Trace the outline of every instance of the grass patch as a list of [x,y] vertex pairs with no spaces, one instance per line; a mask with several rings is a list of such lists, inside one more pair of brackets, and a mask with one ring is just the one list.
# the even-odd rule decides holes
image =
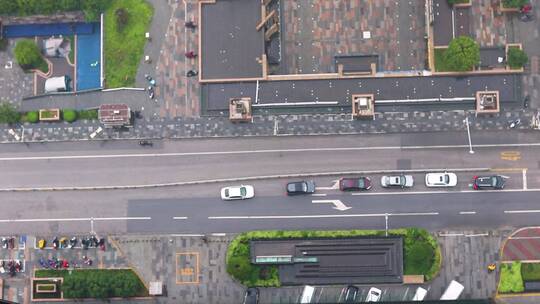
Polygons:
[[[104,42],[105,72],[106,84],[108,88],[131,86],[135,83],[135,78],[139,63],[142,57],[146,40],[145,36],[153,15],[153,7],[144,0],[114,0],[105,12]],[[116,11],[123,8],[127,11],[127,22],[121,29],[118,27]]]
[[434,48],[435,60],[435,71],[438,72],[447,72],[452,71],[447,65],[444,59],[444,53],[446,50],[447,49],[436,48],[435,50]]
[[522,264],[516,261],[511,264],[502,264],[501,268],[499,284],[498,291],[501,293],[519,293],[524,291],[524,285],[522,276],[521,272]]
[[540,281],[540,263],[523,263],[521,266],[521,273],[523,281]]
[[62,277],[64,281],[61,287],[65,298],[97,298],[126,297],[136,297],[147,296],[148,292],[144,285],[133,271],[128,269],[92,269],[70,270],[48,270],[38,270],[34,273],[36,277]]
[[47,110],[48,111],[41,111],[41,117],[46,119],[55,118],[59,118],[58,115],[59,114],[55,111],[51,111]]
[[70,42],[70,51],[68,56],[69,58],[70,63],[75,64],[75,36],[73,35],[69,36],[67,36],[67,38]]
[[[59,281],[57,282],[48,279],[45,279],[41,280],[34,280],[32,281],[33,289],[33,298],[38,299],[59,299],[61,296],[61,284]],[[49,284],[56,285],[56,292],[36,292],[37,290],[37,285],[40,284]],[[54,286],[43,286],[42,285],[41,290],[53,290]]]
[[[249,241],[253,239],[267,239],[284,238],[288,239],[301,238],[337,238],[367,236],[384,236],[386,232],[375,230],[342,230],[338,231],[255,231],[243,233],[237,236],[231,243],[228,248],[226,259],[227,272],[232,276],[246,286],[276,287],[281,285],[279,278],[277,266],[257,265],[250,264],[250,258]],[[426,230],[413,228],[406,229],[389,230],[389,235],[394,236],[402,236],[404,239],[404,273],[414,275],[424,275],[427,281],[431,279],[438,273],[440,267],[441,257],[440,249],[437,242]]]

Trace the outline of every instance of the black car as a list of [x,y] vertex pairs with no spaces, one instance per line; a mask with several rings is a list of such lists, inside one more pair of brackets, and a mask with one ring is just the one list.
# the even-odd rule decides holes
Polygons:
[[296,182],[292,182],[288,183],[286,188],[287,190],[287,195],[307,194],[316,192],[315,191],[315,183],[312,181],[300,181]]
[[345,288],[343,288],[340,295],[339,300],[340,303],[355,303],[356,301],[357,296],[359,292],[359,288],[355,286],[350,285]]
[[503,189],[505,185],[505,178],[499,175],[495,175],[491,176],[474,176],[473,179],[473,189],[475,190],[488,189]]
[[259,290],[256,288],[248,288],[245,293],[244,298],[243,304],[257,304],[259,299]]

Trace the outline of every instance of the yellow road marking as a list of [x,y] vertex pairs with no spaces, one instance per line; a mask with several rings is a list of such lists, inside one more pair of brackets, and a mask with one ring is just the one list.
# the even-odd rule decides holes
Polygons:
[[500,158],[503,160],[513,161],[517,161],[521,159],[521,152],[517,151],[504,151],[500,153]]
[[[180,253],[176,253],[176,284],[180,285],[183,284],[199,284],[199,252],[182,252]],[[179,265],[183,256],[186,260],[186,265]],[[192,260],[193,258],[195,261],[195,265],[191,265],[191,263],[188,263],[187,260]],[[186,276],[187,277],[191,277],[193,279],[189,281],[184,280]]]
[[524,170],[528,170],[528,168],[491,168],[490,171],[494,172],[498,172],[502,173],[503,172],[511,172],[509,173],[516,172],[523,172]]

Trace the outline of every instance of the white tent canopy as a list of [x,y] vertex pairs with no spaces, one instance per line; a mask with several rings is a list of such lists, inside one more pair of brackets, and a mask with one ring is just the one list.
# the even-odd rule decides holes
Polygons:
[[65,91],[68,89],[68,82],[69,80],[67,76],[62,76],[60,77],[52,77],[47,79],[45,83],[45,92],[47,93]]

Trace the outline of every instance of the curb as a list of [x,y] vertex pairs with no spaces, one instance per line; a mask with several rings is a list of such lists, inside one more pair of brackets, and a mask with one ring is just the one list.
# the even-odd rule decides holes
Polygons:
[[308,177],[317,177],[341,175],[366,174],[379,174],[402,173],[414,173],[437,172],[453,171],[454,172],[483,172],[490,171],[492,168],[470,168],[464,169],[460,168],[456,169],[440,168],[435,169],[421,169],[399,170],[382,170],[360,171],[344,171],[330,172],[308,173],[289,174],[279,175],[254,176],[234,178],[228,178],[190,181],[152,184],[132,185],[108,186],[52,187],[20,188],[1,188],[0,192],[21,192],[44,191],[62,191],[95,190],[117,190],[136,189],[155,188],[181,186],[231,182],[250,181],[270,179],[295,178]]

